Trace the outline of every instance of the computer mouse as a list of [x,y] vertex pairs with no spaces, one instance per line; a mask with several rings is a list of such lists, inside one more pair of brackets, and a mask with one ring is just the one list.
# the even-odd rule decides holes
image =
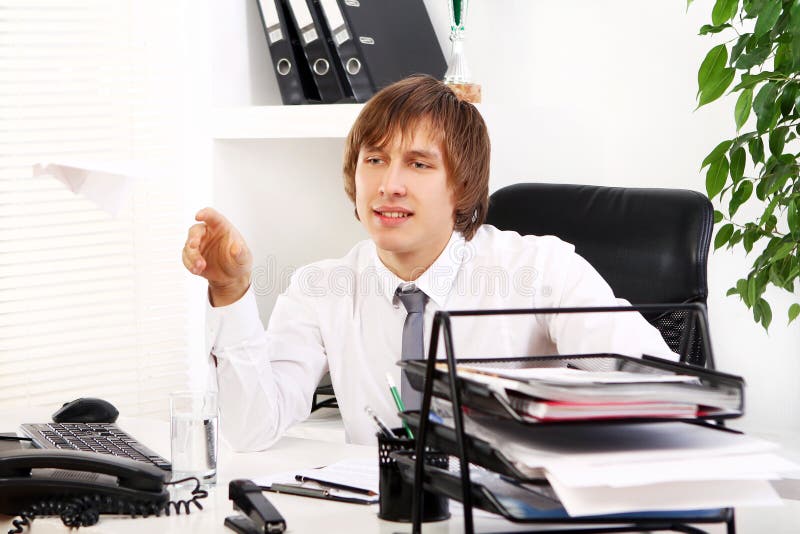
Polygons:
[[52,416],[53,422],[58,423],[111,423],[115,422],[119,414],[118,410],[109,402],[98,398],[80,398],[66,403],[57,411]]

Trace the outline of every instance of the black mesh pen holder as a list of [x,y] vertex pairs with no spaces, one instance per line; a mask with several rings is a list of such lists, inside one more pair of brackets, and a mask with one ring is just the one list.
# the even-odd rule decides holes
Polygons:
[[[392,431],[399,437],[389,438],[378,432],[379,462],[379,508],[378,517],[385,520],[401,522],[411,522],[412,516],[413,484],[406,482],[401,475],[400,468],[396,460],[390,456],[392,452],[401,451],[415,452],[415,440],[407,437],[404,428],[397,428]],[[422,522],[429,522],[445,520],[450,517],[448,497],[424,491],[423,499]],[[426,464],[447,469],[449,464],[448,454],[434,452],[426,452],[425,457]]]

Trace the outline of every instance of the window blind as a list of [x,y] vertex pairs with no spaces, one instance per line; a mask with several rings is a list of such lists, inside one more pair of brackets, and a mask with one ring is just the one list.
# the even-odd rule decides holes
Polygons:
[[32,177],[33,164],[74,160],[143,160],[166,169],[177,145],[180,128],[178,112],[180,60],[175,29],[180,27],[180,3],[145,0],[0,0],[0,409],[16,406],[60,407],[61,403],[83,396],[108,398],[125,415],[165,415],[168,392],[187,387],[187,314],[180,251],[186,232],[175,175],[135,179],[130,200],[117,216],[112,216],[50,176]]

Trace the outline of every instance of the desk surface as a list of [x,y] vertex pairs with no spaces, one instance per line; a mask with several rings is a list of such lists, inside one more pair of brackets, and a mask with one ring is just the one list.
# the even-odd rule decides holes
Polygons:
[[[234,478],[245,478],[326,464],[349,458],[378,458],[374,447],[343,444],[340,420],[334,416],[320,414],[291,430],[288,435],[267,451],[255,453],[235,453],[223,444],[220,449],[218,484],[211,491],[202,511],[194,511],[189,515],[141,519],[102,516],[99,524],[87,528],[87,533],[190,532],[197,534],[216,532],[233,532],[223,527],[224,518],[233,512],[227,493],[227,483]],[[381,533],[410,532],[410,525],[383,521],[377,518],[377,505],[369,506],[331,502],[288,495],[268,494],[269,499],[286,518],[290,533]],[[759,509],[737,509],[737,531],[741,534],[796,534],[800,529],[800,500],[787,500],[785,506]],[[120,417],[118,425],[165,457],[169,459],[169,424],[164,421],[135,419]],[[49,420],[49,411],[23,410],[12,412],[0,412],[0,431],[13,431],[22,422],[41,422]],[[502,519],[482,515],[476,518],[476,530],[480,532],[523,530],[530,529],[530,525],[515,525]],[[463,523],[459,511],[448,521],[426,524],[422,531],[435,534],[463,532]],[[47,518],[34,521],[34,534],[63,533],[68,531],[57,518]],[[800,435],[789,436],[765,436],[779,439],[789,446],[787,457],[800,461]],[[10,527],[10,518],[0,515],[0,534],[7,532]],[[721,526],[709,526],[709,532],[723,533]],[[342,439],[337,444],[330,439]]]

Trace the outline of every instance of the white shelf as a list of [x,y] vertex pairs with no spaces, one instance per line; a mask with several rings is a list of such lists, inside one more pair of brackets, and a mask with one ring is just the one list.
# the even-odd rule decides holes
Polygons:
[[218,108],[213,111],[212,128],[213,139],[273,139],[296,138],[345,138],[364,104],[329,104],[327,105],[258,106]]

